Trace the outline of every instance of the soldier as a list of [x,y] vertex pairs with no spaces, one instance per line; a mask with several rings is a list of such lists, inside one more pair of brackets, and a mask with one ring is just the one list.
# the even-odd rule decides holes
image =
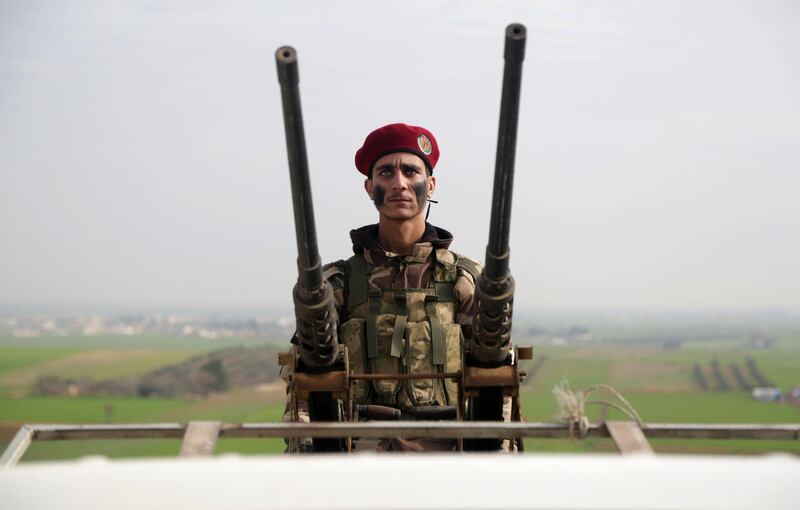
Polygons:
[[[347,346],[350,369],[355,373],[439,373],[460,371],[465,338],[472,334],[475,282],[482,268],[477,263],[448,249],[453,239],[449,232],[426,222],[426,207],[436,188],[437,182],[433,172],[439,158],[439,147],[432,133],[425,128],[397,123],[381,127],[369,134],[355,156],[355,167],[365,176],[364,189],[378,210],[378,223],[350,231],[354,255],[348,259],[326,265],[323,274],[334,290],[335,304],[339,319],[340,341]],[[355,402],[391,406],[411,415],[423,407],[457,406],[457,383],[442,379],[399,380],[354,380],[353,397]],[[379,445],[380,450],[452,449],[452,441],[430,440],[409,441],[397,439]],[[299,406],[301,419],[306,418],[302,401]]]

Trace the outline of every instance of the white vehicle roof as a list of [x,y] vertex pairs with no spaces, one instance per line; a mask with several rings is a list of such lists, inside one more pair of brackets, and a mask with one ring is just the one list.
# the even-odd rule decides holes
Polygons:
[[785,454],[756,457],[641,455],[557,455],[447,454],[385,454],[248,457],[229,455],[210,458],[165,459],[111,461],[97,457],[69,462],[24,464],[0,471],[0,507],[7,509],[177,509],[398,509],[613,509],[617,510],[734,509],[800,509],[800,459]]

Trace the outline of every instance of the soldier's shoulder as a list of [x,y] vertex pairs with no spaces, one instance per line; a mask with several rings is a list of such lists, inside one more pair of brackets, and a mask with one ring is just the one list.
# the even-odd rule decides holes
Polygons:
[[483,266],[478,262],[464,255],[453,252],[456,260],[456,265],[461,275],[467,275],[471,276],[473,280],[477,280],[483,269]]
[[344,283],[344,279],[347,271],[346,266],[347,262],[344,260],[337,260],[323,265],[322,272],[323,270],[323,278],[331,283],[332,286],[337,287],[341,287]]

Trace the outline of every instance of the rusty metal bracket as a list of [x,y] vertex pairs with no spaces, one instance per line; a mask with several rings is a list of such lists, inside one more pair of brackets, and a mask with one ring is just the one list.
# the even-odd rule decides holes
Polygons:
[[351,380],[411,380],[434,379],[449,379],[460,380],[462,375],[461,372],[447,372],[443,373],[416,373],[412,374],[402,373],[385,373],[353,374],[349,376]]
[[[512,365],[503,365],[491,368],[472,366],[465,366],[463,376],[462,383],[465,390],[476,388],[495,387],[502,387],[506,389],[506,393],[512,395],[516,395],[521,381],[522,374],[519,370],[519,362]],[[515,347],[515,356],[517,360],[524,359],[531,359],[533,354],[533,347],[518,347]]]
[[493,368],[473,367],[469,366],[465,367],[464,378],[464,385],[465,389],[473,388],[492,387],[512,387],[518,385],[518,375],[515,366],[505,365]]
[[299,392],[347,392],[348,388],[348,378],[347,373],[343,370],[339,370],[316,374],[302,372],[295,372],[293,380],[294,389]]
[[529,360],[533,359],[533,346],[517,346],[516,349],[517,355],[517,359],[522,360]]
[[294,350],[283,352],[278,353],[278,364],[281,366],[294,366],[296,362],[296,354]]

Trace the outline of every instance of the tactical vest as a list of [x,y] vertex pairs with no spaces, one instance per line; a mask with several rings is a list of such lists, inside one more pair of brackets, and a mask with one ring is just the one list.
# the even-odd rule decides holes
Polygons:
[[[479,269],[475,263],[441,247],[433,251],[435,259],[432,285],[428,288],[370,288],[369,281],[373,268],[360,253],[337,264],[344,273],[345,288],[340,329],[340,341],[347,346],[350,373],[412,374],[455,372],[461,370],[464,341],[460,325],[454,320],[457,303],[454,287],[457,277],[457,267],[470,272],[476,279]],[[401,381],[389,380],[353,380],[353,398],[356,403],[374,403],[408,409],[418,406],[443,405],[456,405],[458,387],[455,381],[439,379],[421,379]]]

